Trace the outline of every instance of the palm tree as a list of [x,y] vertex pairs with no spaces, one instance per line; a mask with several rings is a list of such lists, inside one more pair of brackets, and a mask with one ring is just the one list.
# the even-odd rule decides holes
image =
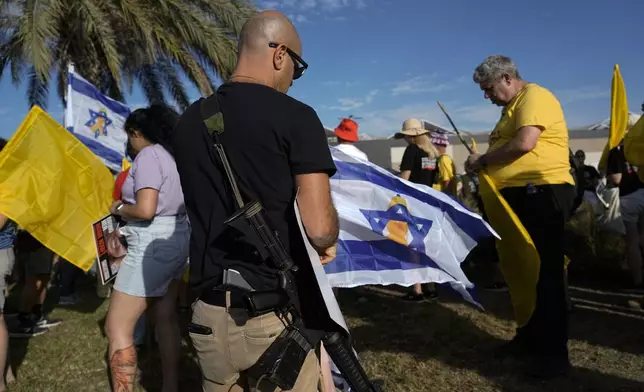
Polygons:
[[244,0],[0,0],[0,78],[8,69],[14,85],[19,85],[28,78],[28,103],[46,107],[51,78],[55,75],[59,97],[64,100],[67,81],[67,64],[73,63],[77,72],[112,98],[123,101],[125,93],[131,93],[135,81],[140,84],[149,102],[166,102],[166,94],[183,110],[189,105],[189,99],[181,80],[181,74],[188,78],[203,95],[210,95],[214,89],[213,77],[226,79],[233,70],[236,53],[236,39],[245,19],[256,11],[250,2]]

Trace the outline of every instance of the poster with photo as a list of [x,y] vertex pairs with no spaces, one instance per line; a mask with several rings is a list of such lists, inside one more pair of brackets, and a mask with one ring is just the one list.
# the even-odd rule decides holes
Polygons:
[[116,218],[111,214],[92,224],[92,228],[97,252],[97,264],[102,284],[104,285],[116,278],[120,263],[120,259],[111,261],[108,255],[106,236],[114,231],[118,226]]

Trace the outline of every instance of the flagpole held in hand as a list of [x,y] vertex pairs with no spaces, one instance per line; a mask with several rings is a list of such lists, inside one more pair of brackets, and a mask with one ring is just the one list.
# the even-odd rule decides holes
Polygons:
[[443,106],[440,102],[441,101],[437,101],[437,103],[440,108],[447,118],[453,128],[454,131],[459,138],[462,143],[466,148],[470,154],[474,154],[475,152],[471,146],[469,146],[456,126],[447,112]]

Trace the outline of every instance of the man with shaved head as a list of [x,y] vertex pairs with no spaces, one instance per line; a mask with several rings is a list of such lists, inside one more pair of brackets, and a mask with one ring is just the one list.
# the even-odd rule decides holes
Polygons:
[[[327,143],[325,131],[315,111],[310,107],[286,95],[293,81],[301,77],[308,66],[302,58],[302,44],[293,24],[278,11],[266,11],[251,17],[243,27],[239,41],[237,65],[230,79],[211,96],[194,103],[182,116],[173,135],[173,146],[192,230],[190,249],[190,285],[196,298],[189,330],[203,374],[203,390],[207,392],[252,391],[277,391],[276,386],[254,378],[248,371],[284,329],[284,321],[274,312],[253,318],[245,311],[243,296],[250,290],[274,290],[278,288],[277,270],[271,260],[263,260],[256,248],[243,234],[224,222],[236,212],[234,200],[223,168],[203,120],[219,112],[223,114],[225,131],[219,136],[245,203],[257,199],[265,209],[268,222],[299,268],[296,278],[305,321],[320,310],[313,306],[305,306],[306,299],[320,294],[306,292],[314,285],[305,247],[301,237],[293,206],[296,196],[305,231],[324,264],[335,257],[338,228],[337,214],[331,200],[329,179],[336,171]],[[310,351],[292,391],[310,392],[318,390],[319,366],[315,352]],[[323,326],[310,325],[306,327],[322,330]]]

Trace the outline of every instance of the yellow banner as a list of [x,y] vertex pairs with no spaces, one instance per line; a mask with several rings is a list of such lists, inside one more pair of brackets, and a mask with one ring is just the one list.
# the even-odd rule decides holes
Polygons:
[[68,131],[38,107],[34,106],[0,154],[0,211],[30,233],[39,241],[60,256],[86,271],[90,268],[96,258],[96,253],[91,224],[108,214],[114,181],[110,171],[92,152]]
[[631,164],[638,167],[638,174],[641,180],[644,176],[644,114],[631,128],[624,138],[624,152],[626,160]]
[[617,63],[614,67],[611,90],[611,106],[610,125],[609,140],[603,151],[599,164],[600,171],[604,171],[606,167],[609,151],[618,146],[623,139],[628,127],[629,115],[627,97],[624,83]]
[[499,235],[502,240],[497,240],[497,247],[501,269],[509,289],[516,322],[519,327],[525,326],[533,314],[536,304],[536,288],[539,277],[540,263],[540,258],[535,246],[529,234],[506,200],[502,196],[487,173],[481,171],[479,175],[480,185],[480,193],[490,225]]

